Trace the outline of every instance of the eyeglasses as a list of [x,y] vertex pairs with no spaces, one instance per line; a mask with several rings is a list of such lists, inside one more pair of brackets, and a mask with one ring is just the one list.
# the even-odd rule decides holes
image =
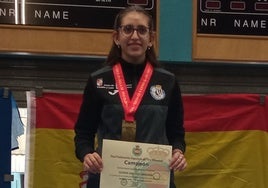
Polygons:
[[143,25],[138,25],[136,28],[132,25],[123,25],[119,27],[124,35],[129,36],[130,36],[135,32],[133,31],[137,31],[138,35],[141,36],[145,36],[149,33],[150,29],[147,27]]

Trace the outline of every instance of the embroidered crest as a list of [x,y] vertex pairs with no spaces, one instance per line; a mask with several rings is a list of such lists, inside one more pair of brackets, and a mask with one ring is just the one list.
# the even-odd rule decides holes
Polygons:
[[103,85],[103,78],[98,78],[96,81],[97,88],[98,87],[102,87]]
[[165,98],[165,91],[163,90],[161,85],[153,85],[155,86],[151,86],[150,91],[151,96],[156,100],[161,100]]

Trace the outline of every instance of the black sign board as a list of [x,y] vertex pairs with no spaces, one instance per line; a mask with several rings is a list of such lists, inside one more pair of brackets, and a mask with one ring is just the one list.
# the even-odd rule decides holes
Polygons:
[[239,35],[253,35],[268,36],[268,0],[198,0],[197,11],[197,33],[210,34],[216,34]]
[[34,26],[61,27],[89,28],[104,29],[112,29],[115,16],[120,10],[128,6],[136,4],[142,6],[146,9],[151,12],[156,21],[156,0],[87,0],[89,1],[81,0],[75,0],[77,1],[69,0],[24,0],[26,1],[20,0],[15,4],[14,0],[0,0],[0,24],[18,24]]
[[18,23],[17,16],[15,16],[16,14],[17,8],[15,8],[15,3],[12,1],[2,1],[0,0],[0,23],[5,24],[16,24]]

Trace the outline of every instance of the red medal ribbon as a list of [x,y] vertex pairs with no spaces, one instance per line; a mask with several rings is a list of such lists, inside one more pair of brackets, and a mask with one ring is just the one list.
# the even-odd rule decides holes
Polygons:
[[153,67],[148,61],[138,84],[131,100],[130,100],[126,84],[121,65],[120,63],[115,64],[113,67],[113,73],[115,78],[117,89],[118,87],[119,94],[123,107],[125,115],[125,120],[129,122],[134,122],[135,119],[134,116],[139,105],[142,99],[147,87],[153,72]]

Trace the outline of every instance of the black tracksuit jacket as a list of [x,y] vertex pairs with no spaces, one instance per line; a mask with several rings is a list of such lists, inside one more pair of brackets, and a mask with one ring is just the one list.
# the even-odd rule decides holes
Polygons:
[[[83,99],[77,121],[75,125],[75,152],[78,159],[82,161],[85,155],[97,151],[101,156],[102,139],[106,139],[121,140],[121,128],[124,117],[124,112],[121,103],[118,91],[116,87],[112,67],[107,66],[91,74],[89,78],[83,94]],[[161,68],[154,68],[153,73],[140,105],[135,115],[136,125],[136,142],[171,145],[175,149],[179,149],[185,152],[185,142],[184,138],[185,134],[183,124],[183,107],[180,89],[175,75]],[[121,63],[130,98],[134,92],[145,67],[145,64],[135,65],[125,62]],[[95,143],[95,136],[97,132],[98,138],[98,148],[94,149]]]

